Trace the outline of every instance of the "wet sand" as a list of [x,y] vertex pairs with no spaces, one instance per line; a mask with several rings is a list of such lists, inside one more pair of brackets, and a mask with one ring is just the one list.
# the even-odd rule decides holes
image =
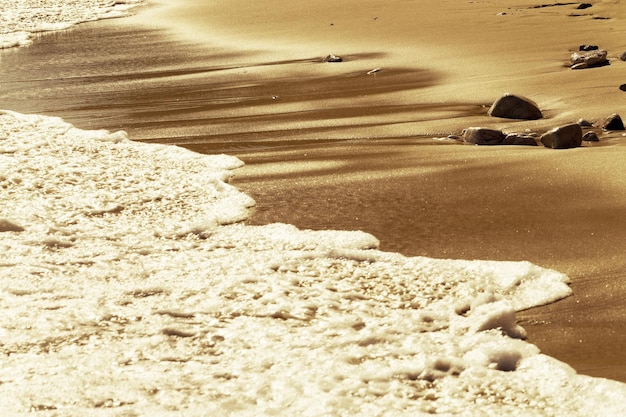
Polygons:
[[[626,362],[619,354],[626,342],[622,334],[626,239],[625,180],[621,172],[626,151],[619,135],[604,138],[603,146],[556,152],[545,149],[488,149],[437,143],[417,137],[458,132],[465,127],[481,124],[510,131],[545,129],[583,117],[592,121],[617,111],[626,100],[618,87],[623,81],[626,65],[615,58],[624,47],[623,5],[604,1],[582,11],[575,4],[520,2],[513,7],[484,2],[408,2],[380,3],[371,1],[317,2],[304,12],[302,6],[286,2],[260,1],[253,6],[241,1],[230,2],[228,7],[207,5],[204,1],[184,1],[185,8],[169,22],[184,38],[223,43],[238,51],[242,46],[258,52],[257,60],[297,59],[334,53],[348,58],[339,66],[309,62],[296,68],[284,64],[262,72],[264,82],[276,103],[264,111],[258,123],[286,142],[296,139],[357,139],[343,144],[301,146],[268,152],[233,152],[247,163],[236,183],[260,203],[252,222],[261,223],[281,221],[307,228],[365,229],[381,239],[383,248],[411,255],[479,259],[527,260],[570,274],[575,295],[559,303],[519,315],[541,350],[569,363],[582,373],[626,380]],[[484,117],[486,107],[504,91],[528,96],[541,105],[546,118],[536,122],[520,122]],[[564,66],[571,52],[581,44],[596,43],[609,50],[613,65],[586,71],[571,71]],[[296,80],[297,90],[281,90],[272,80]],[[308,85],[316,93],[315,100],[298,90]],[[352,77],[337,85],[328,82],[347,73]],[[372,77],[365,74],[374,67],[383,69]],[[406,79],[394,82],[398,73],[407,74]],[[286,114],[293,123],[278,124]]]
[[545,353],[565,361],[582,373],[626,381],[626,365],[622,353],[626,340],[622,331],[625,317],[624,296],[626,289],[626,228],[624,224],[624,177],[618,175],[626,150],[622,145],[566,151],[557,155],[548,149],[522,148],[482,148],[451,144],[430,143],[425,139],[420,141],[393,141],[375,144],[359,141],[329,147],[309,146],[270,152],[237,153],[248,165],[241,170],[235,184],[256,199],[258,204],[252,223],[289,222],[303,228],[327,228],[358,229],[370,232],[381,240],[381,248],[406,254],[442,258],[525,260],[567,273],[572,279],[573,296],[553,304],[520,313],[518,317],[529,334],[529,339]]
[[[572,16],[574,5],[532,8],[533,2],[523,1],[515,9],[482,2],[394,3],[317,1],[306,14],[289,2],[259,2],[250,7],[240,1],[212,6],[204,1],[179,0],[172,6],[155,6],[128,20],[84,25],[73,31],[47,36],[28,49],[2,54],[0,100],[11,110],[58,115],[83,128],[126,129],[134,139],[183,145],[202,152],[225,152],[239,156],[248,165],[239,172],[234,183],[258,201],[251,223],[286,222],[303,228],[360,229],[379,237],[382,249],[441,258],[526,260],[567,273],[573,280],[574,297],[520,314],[532,342],[548,354],[571,364],[581,373],[626,381],[626,360],[622,359],[626,262],[626,177],[622,174],[626,143],[619,134],[603,136],[600,145],[562,151],[521,147],[482,148],[435,140],[431,137],[457,133],[464,127],[480,125],[509,130],[544,129],[584,117],[592,120],[621,110],[626,96],[618,88],[626,74],[626,64],[614,58],[624,48],[620,3],[597,3],[589,16]],[[485,111],[492,101],[505,92],[523,93],[539,103],[547,118],[532,123],[489,118]],[[580,43],[597,43],[610,50],[611,66],[573,72],[562,65]],[[332,52],[346,58],[341,64],[321,63],[321,57]],[[382,71],[367,75],[375,67]]]

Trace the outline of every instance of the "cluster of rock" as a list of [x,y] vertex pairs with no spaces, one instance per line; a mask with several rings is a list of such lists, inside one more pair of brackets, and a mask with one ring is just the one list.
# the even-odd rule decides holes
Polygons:
[[595,45],[580,45],[579,51],[572,53],[570,57],[570,65],[571,69],[582,69],[602,66],[610,64],[609,63],[606,50],[599,49],[599,47]]
[[462,138],[464,142],[479,145],[522,145],[537,146],[538,144],[536,138],[538,134],[530,133],[512,133],[506,134],[500,130],[478,127],[471,127],[463,130]]
[[[610,64],[607,51],[601,49],[596,45],[581,44],[577,52],[572,53],[570,57],[570,68],[575,70],[605,66]],[[622,61],[626,61],[626,50],[619,55],[619,59]],[[622,91],[626,91],[626,84],[623,84],[618,87]]]
[[[574,148],[581,146],[583,141],[599,141],[598,136],[592,129],[583,134],[583,128],[592,128],[594,124],[582,119],[577,122],[554,128],[542,134],[533,132],[517,133],[508,133],[495,129],[480,127],[472,127],[465,129],[460,137],[465,143],[480,145],[518,145],[537,146],[541,144],[546,147],[556,149]],[[516,119],[535,120],[543,117],[541,111],[533,101],[517,95],[506,94],[492,104],[488,114],[494,117]],[[604,130],[626,130],[619,114],[612,114],[601,121],[598,127]]]
[[[608,54],[606,50],[601,49],[596,45],[590,45],[584,44],[579,46],[579,50],[571,54],[570,59],[570,67],[573,69],[581,69],[604,66],[610,63],[607,57]],[[626,50],[619,55],[619,59],[622,61],[626,61]]]
[[[579,51],[571,54],[570,59],[570,65],[571,69],[581,69],[597,67],[609,65],[610,63],[607,57],[607,51],[599,49],[598,45],[588,45],[584,44],[579,46]],[[626,50],[619,55],[619,59],[622,61],[626,61]],[[626,91],[626,84],[623,84],[618,87],[622,91]]]

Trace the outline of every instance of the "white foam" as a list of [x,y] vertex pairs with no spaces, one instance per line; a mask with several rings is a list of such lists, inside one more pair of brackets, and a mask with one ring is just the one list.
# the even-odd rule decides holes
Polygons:
[[30,39],[30,32],[19,31],[5,34],[0,34],[0,49],[6,49],[14,47],[22,46],[26,46],[32,43]]
[[128,16],[131,9],[145,2],[141,0],[127,0],[113,1],[91,0],[2,0],[2,8],[0,8],[0,49],[22,46],[26,46],[32,43],[31,37],[33,33],[66,29],[80,23],[102,19]]
[[[241,166],[241,160],[225,155],[199,155],[181,148],[130,142],[124,132],[81,131],[59,119],[5,111],[0,114],[0,415],[171,415],[304,416],[341,415],[588,416],[626,415],[625,384],[577,375],[570,367],[546,356],[523,339],[524,331],[515,321],[515,311],[556,300],[570,294],[567,276],[524,262],[490,262],[414,258],[378,251],[376,237],[357,231],[303,231],[289,225],[247,226],[241,223],[254,201],[228,184],[231,170]],[[3,0],[5,33],[62,27],[120,6],[120,2],[53,0]],[[21,27],[17,21],[34,21],[32,27]],[[36,14],[49,17],[37,24]]]
[[570,294],[567,276],[524,262],[491,262],[411,258],[375,250],[378,240],[364,232],[302,231],[290,225],[246,226],[238,222],[255,202],[227,183],[231,170],[242,165],[238,159],[223,155],[200,155],[180,148],[130,142],[124,132],[82,131],[56,118],[5,112],[0,113],[0,253],[0,330],[3,373],[0,386],[0,412],[14,416],[33,411],[64,415],[86,414],[110,408],[120,413],[163,415],[418,415],[431,413],[474,416],[493,415],[554,416],[620,415],[626,411],[622,400],[626,387],[620,383],[580,376],[564,364],[540,354],[536,347],[522,340],[524,330],[515,323],[515,310],[552,301]]

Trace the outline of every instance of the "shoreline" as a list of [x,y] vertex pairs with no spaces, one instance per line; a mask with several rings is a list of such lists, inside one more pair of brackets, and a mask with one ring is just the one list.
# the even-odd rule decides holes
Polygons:
[[[238,74],[245,70],[252,72],[250,80],[259,75],[260,76],[279,79],[285,74],[289,73],[295,70],[297,74],[303,73],[310,76],[312,72],[317,74],[318,70],[330,74],[329,78],[322,78],[320,85],[324,85],[329,79],[332,80],[336,75],[336,70],[343,74],[352,72],[362,74],[364,69],[371,68],[374,64],[379,62],[377,55],[363,54],[359,53],[354,56],[365,57],[365,59],[358,59],[335,68],[317,62],[303,63],[297,59],[295,61],[287,59],[287,61],[295,65],[286,64],[279,60],[269,60],[260,58],[261,54],[250,60],[250,54],[240,59],[244,62],[248,62],[253,61],[262,65],[236,66],[223,69],[225,76],[228,71],[238,71]],[[414,100],[412,95],[416,92],[412,88],[407,91],[402,90],[395,92],[384,91],[385,99],[393,103],[395,99],[402,104],[407,102],[417,103],[417,108],[423,109],[429,107],[418,107],[422,105],[428,105],[436,102],[443,97],[456,97],[459,93],[454,94],[447,96],[450,92],[459,87],[459,83],[445,84],[451,77],[448,75],[442,77],[438,84],[428,86],[423,89],[417,89],[424,94],[424,99]],[[253,102],[253,112],[240,114],[240,118],[235,119],[225,115],[220,121],[223,125],[226,131],[234,120],[250,121],[250,125],[243,125],[243,130],[250,126],[258,126],[275,118],[276,108],[271,100],[272,91],[261,88],[251,90],[247,89],[242,92],[250,97],[260,97],[268,103]],[[547,124],[552,126],[560,120],[573,118],[576,111],[570,110],[559,112],[566,106],[546,93],[542,93],[541,97],[546,97],[544,103],[548,103],[548,113],[550,117],[535,123],[502,121],[490,119],[483,116],[474,119],[460,118],[463,120],[457,121],[458,125],[467,127],[468,122],[474,122],[481,123],[486,120],[504,129],[509,129],[510,126],[516,127],[523,126],[543,126]],[[252,131],[252,135],[266,134],[271,135],[288,133],[296,140],[301,139],[298,135],[298,130],[302,128],[303,124],[312,123],[320,119],[323,114],[315,113],[311,119],[297,120],[292,120],[288,118],[277,123],[277,128],[273,130],[269,128],[266,132]],[[491,93],[487,94],[485,92],[494,85],[499,85],[506,84],[506,80],[493,83],[487,79],[485,75],[476,75],[474,79],[477,82],[463,91],[463,95],[471,96],[476,106],[480,106],[482,102],[487,103],[488,99],[487,95],[491,96]],[[443,126],[445,123],[435,116],[431,123],[420,120],[417,121],[397,120],[397,115],[389,110],[386,114],[391,119],[387,120],[387,125],[392,127],[391,131],[395,131],[394,123],[401,126],[400,132],[405,132],[410,129],[418,128],[410,132],[419,132],[419,129],[424,129],[424,132],[431,132],[430,126]],[[354,114],[348,114],[344,121],[347,121],[345,137],[350,138],[354,137],[355,132],[367,132],[371,127],[364,124],[359,125],[360,121],[357,116],[363,109],[380,100],[380,96],[376,96],[370,101],[366,100],[358,107],[354,108]],[[276,112],[279,114],[285,114],[289,116],[300,114],[307,111],[311,111],[311,107],[307,107],[310,103],[311,99],[310,97],[300,100],[301,94],[298,90],[293,90],[294,101],[284,103],[283,112]],[[573,77],[572,72],[558,72],[558,75],[554,69],[558,60],[556,60],[547,66],[551,69],[543,82],[539,84],[540,86],[553,81],[558,76],[564,75],[569,78]],[[594,70],[588,74],[583,74],[578,83],[583,84],[597,82],[603,75],[598,71]],[[314,125],[310,133],[315,137],[321,134],[325,136],[336,133],[336,126],[332,126],[320,133]],[[552,306],[542,307],[545,312],[550,312],[550,314],[565,314],[561,311],[562,302]],[[538,322],[544,319],[544,313],[532,311],[528,313],[528,320]],[[341,106],[342,102],[355,96],[349,96],[347,97],[339,97],[336,104],[328,109],[329,112],[333,112]],[[594,102],[603,100],[609,87],[605,87],[592,101],[592,103],[586,103],[589,107]],[[569,98],[570,102],[577,98],[585,97],[586,93],[581,91],[574,94]],[[392,74],[394,73],[386,68],[396,69],[392,67],[385,66],[383,71],[380,75]],[[548,159],[547,155],[544,151],[541,156],[535,155],[531,158]],[[560,168],[564,171],[568,170],[567,165],[561,162]],[[617,191],[621,190],[621,186],[615,179],[615,187]],[[383,130],[380,136],[390,135],[389,130]],[[584,114],[581,111],[580,117],[594,117],[588,116],[591,112]],[[567,346],[559,348],[563,349],[571,349],[571,345],[576,345],[571,343]],[[620,211],[616,211],[613,216],[618,220]],[[600,177],[602,178],[608,178],[611,174],[608,172]],[[518,84],[525,80],[513,77]],[[409,107],[406,114],[410,114],[415,109]],[[617,146],[618,153],[622,153],[622,146]],[[618,202],[614,202],[617,209],[622,209]],[[603,106],[603,110],[597,110],[598,114],[605,111],[607,108]],[[276,62],[276,65],[264,65],[269,62]],[[290,82],[289,88],[293,88],[297,85]],[[315,54],[312,51],[310,55],[305,55],[306,59]],[[400,79],[399,85],[404,85],[405,81]],[[615,72],[615,68],[611,68],[610,74]],[[449,101],[444,103],[442,107],[449,105]],[[242,132],[235,132],[234,136],[240,135]],[[318,55],[322,50],[328,48],[319,48]],[[412,133],[407,136],[413,135],[418,136],[418,133]],[[304,59],[303,56],[298,54],[299,59]],[[568,303],[567,309],[571,308],[571,303]],[[574,282],[573,286],[575,289],[578,284]],[[548,344],[555,341],[545,340]],[[460,101],[463,105],[467,105],[465,101]],[[448,126],[453,126],[455,122],[451,122]],[[180,139],[174,136],[174,142]],[[394,57],[390,62],[400,58]],[[453,159],[444,162],[449,164]],[[232,85],[236,85],[239,81],[235,81]],[[587,185],[591,185],[592,181],[588,181]],[[292,106],[302,106],[294,109]],[[385,77],[384,81],[387,82],[389,79]],[[319,99],[313,104],[320,103]],[[573,83],[566,79],[566,83]],[[217,103],[218,107],[224,103]],[[388,109],[395,109],[392,105]],[[582,283],[579,290],[583,290]],[[446,74],[444,71],[437,74]],[[612,155],[611,158],[616,158],[616,155]],[[232,110],[228,108],[225,113]],[[543,152],[536,149],[532,151]],[[250,163],[250,168],[255,169]],[[577,279],[584,276],[576,276]],[[573,297],[572,302],[577,301]],[[548,335],[554,334],[548,331]],[[369,117],[377,116],[374,114]],[[617,69],[618,62],[615,66]],[[288,89],[285,91],[293,91]],[[430,111],[434,110],[430,107]],[[573,170],[570,166],[569,170]],[[571,314],[568,310],[567,314]]]
[[78,130],[58,118],[5,111],[0,114],[3,159],[8,162],[10,175],[0,177],[1,189],[9,189],[0,214],[0,224],[5,256],[0,320],[3,373],[0,407],[4,414],[81,415],[109,410],[117,414],[210,415],[384,415],[449,414],[474,416],[516,413],[575,417],[623,415],[626,384],[577,374],[568,365],[542,354],[531,344],[518,339],[525,333],[516,323],[514,311],[570,295],[567,276],[524,262],[445,261],[377,251],[378,239],[364,232],[300,230],[290,225],[249,226],[240,223],[253,201],[226,181],[242,161],[227,155],[204,155],[164,145],[146,145],[129,140],[124,132]]
[[[545,130],[583,118],[594,121],[618,111],[624,96],[618,89],[624,64],[615,57],[626,45],[621,45],[619,5],[598,4],[577,18],[567,5],[535,9],[531,1],[500,16],[493,6],[468,3],[460,15],[450,14],[445,23],[437,16],[414,17],[416,25],[425,25],[440,42],[453,30],[447,49],[424,47],[427,42],[412,46],[405,20],[395,32],[388,27],[374,34],[370,27],[385,22],[385,15],[379,15],[365,4],[357,17],[331,13],[313,17],[304,24],[282,25],[267,13],[248,16],[239,27],[231,19],[238,13],[230,11],[231,16],[216,14],[206,25],[236,47],[250,33],[261,34],[254,44],[244,43],[252,49],[258,48],[260,57],[279,55],[292,58],[330,53],[349,56],[352,50],[369,58],[340,64],[342,69],[365,72],[369,68],[381,67],[380,79],[385,75],[385,69],[415,61],[414,56],[420,57],[414,70],[432,71],[439,81],[419,89],[387,94],[382,101],[397,103],[418,103],[420,109],[437,114],[435,103],[449,106],[470,96],[469,106],[486,107],[505,91],[527,96],[539,103],[546,117],[537,121],[510,121],[483,116],[425,120],[394,120],[400,130],[386,131],[380,137],[415,137],[458,132],[465,127],[478,125],[510,131]],[[503,239],[493,233],[485,235],[471,227],[478,239],[473,245],[482,246],[481,238],[491,240],[486,246],[500,249],[502,259],[523,258],[526,251],[534,251],[533,261],[569,273],[574,280],[575,295],[566,301],[520,313],[519,318],[530,326],[531,339],[549,354],[574,364],[580,371],[594,375],[606,375],[626,382],[626,365],[613,354],[626,342],[612,330],[619,325],[619,299],[609,303],[595,322],[584,311],[595,311],[607,296],[596,291],[603,286],[620,292],[615,276],[625,276],[619,257],[626,245],[620,237],[620,214],[626,214],[626,209],[616,196],[623,192],[624,183],[612,173],[619,171],[619,160],[624,151],[618,134],[612,138],[611,150],[590,149],[595,155],[568,155],[577,162],[565,163],[559,154],[544,153],[540,150],[509,150],[518,153],[540,152],[521,159],[508,177],[535,178],[526,184],[502,185],[502,189],[522,190],[520,195],[504,199],[497,192],[485,196],[494,214],[502,204],[517,204],[525,209],[525,229],[535,235],[544,233],[547,237],[537,249],[532,238],[526,247],[520,246],[513,222],[505,222],[509,237]],[[252,223],[286,221],[306,228],[330,225],[326,218],[330,205],[315,201],[324,185],[310,185],[313,191],[300,189],[292,184],[313,184],[317,174],[299,180],[298,156],[291,165],[261,152],[254,154],[241,150],[232,153],[247,162],[235,182],[242,186],[248,177],[262,176],[266,165],[270,170],[269,181],[276,180],[269,191],[257,191],[266,179],[256,183],[253,178],[245,190],[258,201],[270,201],[282,194],[285,210],[275,212],[275,203],[259,210],[274,215],[253,217]],[[573,72],[564,66],[569,54],[583,43],[596,43],[609,50],[612,66]],[[455,241],[455,230],[465,239],[469,233],[454,220],[458,209],[441,206],[439,216],[427,205],[426,210],[443,223],[443,227],[427,223],[435,230],[442,229]],[[555,215],[564,219],[563,226],[568,230],[564,242],[576,242],[577,254],[564,262],[553,258],[569,252],[559,241],[560,233],[548,219]],[[207,40],[216,38],[201,29],[193,17],[176,16],[191,26],[180,32],[183,39]],[[444,257],[460,253],[467,246],[452,243],[453,249],[425,251],[427,256]],[[279,51],[271,51],[268,41],[278,26],[281,30],[281,38],[292,37],[285,45],[278,43]],[[309,220],[303,222],[289,207],[289,200],[306,204]],[[372,233],[384,242],[397,237],[379,225]],[[477,195],[465,202],[468,208],[480,206],[485,201],[478,186]],[[599,191],[611,201],[607,206],[596,205]],[[464,163],[463,156],[440,161],[444,165]],[[339,28],[345,30],[342,42],[328,33]],[[479,39],[466,37],[477,27],[485,28]],[[326,64],[315,66],[315,71],[331,72],[336,68]],[[541,164],[530,174],[518,164]],[[404,47],[388,49],[390,40],[401,40]],[[584,191],[580,197],[570,188],[580,182]],[[353,229],[364,229],[349,220],[338,223]],[[537,210],[528,202],[527,195],[544,207]],[[508,28],[506,36],[492,42],[503,28]],[[322,40],[310,41],[323,26]],[[558,208],[558,215],[550,212],[548,201]],[[353,156],[347,156],[343,163],[349,168]],[[406,195],[401,186],[392,195]],[[592,282],[588,276],[602,277],[600,282]],[[540,254],[552,244],[553,253]],[[593,235],[594,224],[603,232]],[[532,183],[542,187],[538,196]],[[555,190],[568,194],[554,197]],[[363,139],[365,135],[352,133],[353,137]],[[179,28],[180,22],[172,22],[172,27]],[[340,176],[350,173],[339,168]],[[485,179],[470,173],[470,178]],[[310,76],[311,66],[303,72]],[[589,265],[580,267],[580,259]],[[607,214],[609,225],[603,225]],[[320,177],[321,184],[329,180]],[[556,334],[564,340],[554,340]]]
[[[479,148],[454,144],[397,142],[374,145],[358,141],[321,149],[312,146],[261,152],[232,152],[247,164],[235,173],[233,184],[256,200],[257,206],[249,224],[262,224],[286,221],[301,228],[337,228],[347,230],[363,230],[381,239],[381,249],[411,256],[424,256],[440,259],[484,259],[518,261],[524,260],[568,274],[572,281],[573,295],[556,303],[516,313],[520,324],[526,328],[531,343],[537,344],[544,353],[570,364],[581,373],[624,381],[625,370],[620,355],[623,338],[619,332],[622,317],[620,309],[626,266],[620,258],[626,244],[621,229],[606,218],[612,204],[621,207],[618,196],[604,208],[600,204],[595,210],[575,204],[575,200],[586,189],[601,200],[606,197],[595,194],[591,182],[574,187],[567,174],[567,166],[583,166],[589,152],[612,154],[617,150],[610,147],[567,151],[557,166],[553,165],[550,149],[527,149]],[[553,188],[566,187],[572,190],[572,200],[554,194]],[[569,222],[554,223],[550,207],[558,207],[559,214]],[[564,171],[548,183],[541,174]],[[624,154],[621,146],[614,163],[618,164]],[[518,182],[510,179],[527,176],[526,181]],[[608,176],[615,167],[606,166]],[[529,172],[527,166],[535,166],[535,172]],[[543,208],[534,206],[538,200]]]

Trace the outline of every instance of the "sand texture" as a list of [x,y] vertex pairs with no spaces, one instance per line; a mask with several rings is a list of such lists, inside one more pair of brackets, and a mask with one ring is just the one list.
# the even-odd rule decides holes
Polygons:
[[[227,8],[218,3],[188,0],[178,2],[182,7],[160,14],[179,32],[191,39],[222,45],[233,51],[254,50],[257,63],[321,58],[331,53],[345,58],[340,66],[304,64],[296,67],[273,65],[261,73],[271,80],[276,73],[301,79],[327,77],[332,79],[353,74],[356,82],[369,70],[381,68],[377,75],[380,90],[360,92],[356,101],[392,105],[420,105],[419,111],[412,109],[413,119],[389,128],[382,135],[404,136],[454,130],[471,122],[507,128],[550,126],[584,117],[591,119],[614,113],[625,98],[619,89],[625,69],[617,57],[625,50],[623,16],[625,7],[618,2],[595,2],[591,8],[578,10],[579,3],[560,3],[548,4],[536,1],[501,2],[448,0],[440,1],[320,1],[304,6],[293,2],[270,0],[256,2],[232,1]],[[448,117],[440,113],[442,102],[452,107],[461,104],[490,104],[504,92],[525,95],[538,103],[547,117],[538,123],[520,123],[503,120],[496,122],[469,116],[460,121],[454,113]],[[570,56],[582,44],[593,44],[607,50],[612,65],[587,71],[570,71],[565,68]],[[341,99],[343,89],[331,83],[326,91],[331,102],[337,89]],[[427,105],[435,107],[429,118],[425,113]],[[352,118],[366,120],[372,118],[366,113],[360,118],[354,113]],[[392,88],[401,77],[403,88]],[[387,85],[390,91],[384,91],[380,84]],[[378,136],[374,131],[363,136]]]
[[[255,51],[247,59],[260,65],[251,69],[259,83],[247,85],[247,93],[259,93],[267,98],[236,109],[236,136],[250,140],[258,150],[237,153],[246,163],[238,184],[258,201],[255,222],[285,221],[302,227],[364,229],[380,238],[383,248],[413,255],[453,258],[528,260],[566,272],[573,277],[574,297],[524,316],[532,338],[545,352],[570,362],[581,372],[626,380],[626,366],[618,353],[626,343],[621,333],[626,224],[625,181],[620,172],[625,154],[621,132],[600,132],[600,145],[559,152],[540,148],[479,148],[430,142],[391,142],[387,139],[456,134],[468,126],[483,126],[514,132],[529,130],[539,132],[584,118],[593,122],[626,109],[626,94],[619,89],[626,74],[626,64],[617,57],[626,49],[623,5],[618,2],[596,2],[588,9],[578,9],[579,3],[456,1],[320,1],[305,6],[284,1],[232,2],[227,6],[185,0],[167,22],[187,38],[224,46],[226,51]],[[487,110],[491,103],[506,92],[527,96],[538,104],[545,117],[533,122],[488,117]],[[610,65],[583,70],[568,69],[569,56],[583,44],[594,44],[608,51]],[[355,139],[364,141],[323,149],[318,145],[279,152],[258,152],[259,147],[322,139]],[[320,59],[331,52],[345,59],[340,63],[320,63]],[[197,143],[189,147],[211,151],[209,145]],[[370,139],[384,139],[377,147]]]
[[[613,113],[626,113],[626,94],[618,88],[626,81],[626,63],[617,58],[626,48],[625,6],[618,1],[596,1],[588,9],[578,9],[578,3],[400,0],[384,1],[322,0],[305,4],[280,0],[209,2],[203,0],[159,1],[124,23],[100,23],[93,39],[80,38],[74,42],[91,42],[89,58],[78,67],[70,49],[61,49],[70,34],[60,35],[54,54],[38,51],[36,44],[19,54],[40,65],[21,67],[18,57],[2,56],[16,72],[32,74],[30,80],[5,83],[2,101],[13,110],[58,115],[82,128],[126,129],[132,139],[182,145],[199,152],[236,154],[247,164],[238,172],[234,183],[258,202],[251,223],[287,222],[302,228],[364,230],[381,240],[381,249],[440,258],[525,260],[563,272],[572,278],[573,297],[521,315],[533,344],[583,373],[626,381],[626,363],[622,357],[626,263],[626,181],[622,172],[626,149],[622,133],[597,131],[601,140],[576,149],[555,151],[541,147],[475,147],[448,140],[435,140],[476,125],[512,132],[539,132],[584,118],[595,123]],[[492,102],[506,92],[526,96],[538,104],[545,117],[531,122],[489,117],[487,111]],[[593,44],[607,50],[610,65],[582,70],[568,69],[569,56],[583,44]],[[46,90],[34,89],[44,73],[59,74],[46,79]],[[344,58],[341,63],[322,62],[330,52]],[[58,72],[52,71],[46,60],[57,57]]]

